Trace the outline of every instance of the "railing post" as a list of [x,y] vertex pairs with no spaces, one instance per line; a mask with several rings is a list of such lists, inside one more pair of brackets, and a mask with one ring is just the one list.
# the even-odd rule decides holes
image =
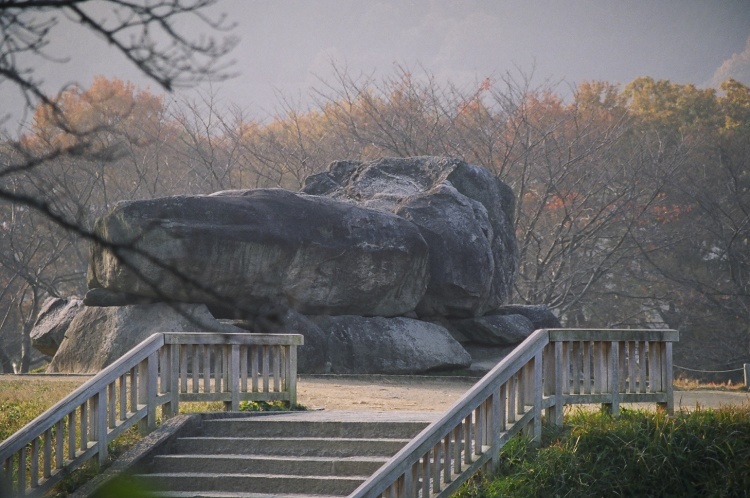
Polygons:
[[[149,362],[147,357],[139,363],[137,367],[137,403],[133,411],[138,411],[143,406],[147,406],[149,397],[148,392],[148,368]],[[147,434],[149,425],[147,419],[142,419],[138,422],[139,432],[142,435]]]
[[619,387],[620,387],[619,376],[619,343],[616,341],[612,341],[610,345],[609,364],[610,372],[608,376],[611,399],[610,408],[613,415],[619,415],[620,396]]
[[661,363],[663,368],[662,375],[662,380],[666,397],[666,403],[659,403],[660,407],[666,410],[669,415],[673,414],[674,410],[673,376],[672,353],[672,341],[666,341],[661,349],[662,355]]
[[181,350],[185,347],[178,344],[165,345],[164,347],[169,347],[169,353],[168,357],[170,373],[169,392],[171,401],[167,404],[168,408],[165,416],[176,416],[179,412],[180,377],[180,368],[186,368],[186,365],[181,365],[181,359],[184,355],[181,354]]
[[563,345],[561,341],[554,342],[555,352],[555,362],[554,366],[555,372],[555,395],[554,418],[554,423],[559,426],[562,426],[563,422],[564,399],[563,388],[563,368],[568,367],[563,365]]
[[159,352],[157,351],[148,356],[146,372],[147,373],[146,388],[147,420],[147,431],[150,432],[156,428],[156,404],[158,377],[158,364]]
[[533,407],[534,413],[533,438],[536,443],[541,443],[542,429],[541,423],[543,392],[543,377],[542,373],[543,359],[543,350],[539,350],[534,358],[534,380]]
[[288,347],[287,364],[286,368],[287,370],[286,375],[287,389],[289,393],[290,403],[290,409],[297,405],[297,345],[292,344]]

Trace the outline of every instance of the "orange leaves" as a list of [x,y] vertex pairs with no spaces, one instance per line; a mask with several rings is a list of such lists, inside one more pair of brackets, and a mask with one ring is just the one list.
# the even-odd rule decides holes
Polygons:
[[70,148],[82,142],[100,149],[113,145],[115,136],[124,136],[132,143],[142,143],[149,140],[157,126],[164,108],[162,98],[152,94],[147,90],[138,90],[132,83],[97,75],[88,90],[84,90],[77,86],[65,90],[53,100],[53,105],[40,104],[35,111],[33,123],[32,134],[24,137],[24,145],[47,149],[61,149]]

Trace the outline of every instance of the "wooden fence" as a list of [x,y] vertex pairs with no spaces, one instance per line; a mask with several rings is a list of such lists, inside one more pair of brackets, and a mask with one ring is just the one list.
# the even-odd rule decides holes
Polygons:
[[672,343],[678,341],[678,332],[673,330],[632,330],[542,329],[535,332],[454,404],[446,414],[429,426],[349,496],[359,498],[369,497],[408,498],[446,497],[455,492],[462,483],[482,468],[490,470],[498,464],[500,448],[514,435],[523,430],[536,441],[540,441],[542,417],[562,425],[563,406],[573,404],[603,403],[616,414],[622,402],[655,403],[672,413],[673,407],[672,370]]
[[145,434],[156,427],[157,408],[161,407],[163,416],[168,417],[178,413],[180,402],[199,401],[222,401],[227,410],[237,411],[241,401],[264,401],[283,400],[296,404],[297,346],[303,345],[303,335],[292,334],[156,333],[147,339],[9,438],[0,444],[0,496],[40,496],[65,475],[95,457],[100,464],[107,460],[107,445],[136,423]]

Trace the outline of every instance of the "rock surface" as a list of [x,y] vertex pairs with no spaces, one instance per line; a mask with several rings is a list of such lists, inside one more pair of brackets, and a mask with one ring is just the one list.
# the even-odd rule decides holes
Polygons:
[[330,366],[330,373],[345,374],[370,373],[397,374],[409,374],[439,370],[464,368],[470,365],[471,357],[457,341],[443,328],[435,324],[413,319],[400,317],[394,318],[347,316],[310,317],[328,338],[328,362]]
[[32,345],[34,347],[42,353],[48,355],[54,355],[58,349],[64,338],[67,330],[70,324],[77,315],[83,308],[83,302],[77,298],[56,298],[50,297],[45,300],[38,315],[37,319],[30,334]]
[[518,314],[510,315],[493,315],[453,321],[454,325],[463,336],[466,341],[484,345],[499,346],[512,346],[522,343],[535,329],[533,323],[527,318]]
[[428,280],[428,248],[418,229],[411,223],[395,215],[338,202],[331,199],[300,194],[278,189],[221,192],[208,196],[181,196],[139,201],[122,202],[96,223],[96,233],[112,246],[93,246],[89,277],[89,288],[102,287],[111,291],[172,301],[204,303],[230,317],[257,313],[270,303],[284,305],[306,314],[346,314],[396,316],[413,310],[424,294]]
[[551,326],[555,316],[546,308],[503,306],[510,295],[519,257],[513,228],[515,201],[510,188],[486,170],[456,159],[432,157],[384,158],[372,162],[337,161],[326,172],[307,178],[302,194],[274,188],[220,192],[207,196],[180,196],[119,203],[94,225],[101,242],[92,246],[85,308],[73,319],[49,371],[94,372],[109,364],[153,332],[207,330],[230,332],[301,333],[306,340],[298,352],[299,373],[370,373],[407,374],[469,367],[472,358],[461,343],[502,352],[522,341],[533,329]]
[[327,196],[361,206],[396,214],[416,224],[430,247],[430,281],[425,295],[416,308],[420,316],[440,316],[463,317],[479,316],[500,306],[510,296],[518,262],[518,253],[513,226],[515,200],[511,189],[486,170],[455,159],[431,157],[385,158],[369,162],[341,161],[332,163],[327,171],[307,178],[303,191],[310,194]]
[[522,315],[531,321],[535,330],[545,328],[561,328],[562,326],[560,321],[546,305],[504,305],[492,311],[491,310],[490,315]]
[[97,373],[154,333],[170,331],[185,332],[212,331],[230,333],[242,333],[241,329],[220,323],[212,317],[205,306],[184,304],[171,305],[161,304],[123,306],[119,307],[85,307],[71,322],[66,333],[65,338],[47,369],[48,373],[62,372]]

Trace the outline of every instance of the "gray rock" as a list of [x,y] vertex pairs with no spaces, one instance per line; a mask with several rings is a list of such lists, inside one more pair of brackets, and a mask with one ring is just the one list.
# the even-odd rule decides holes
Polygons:
[[30,335],[32,346],[45,355],[54,355],[59,347],[71,322],[83,308],[83,302],[79,299],[74,297],[68,298],[57,298],[49,297],[44,302],[42,306]]
[[201,303],[224,312],[217,317],[238,318],[257,314],[270,305],[282,305],[307,314],[350,314],[396,316],[413,310],[424,295],[428,280],[428,248],[417,227],[397,216],[328,199],[276,189],[219,192],[210,196],[179,196],[140,201],[121,202],[95,224],[96,233],[111,245],[93,245],[88,279],[89,287],[170,301]]
[[418,320],[400,317],[394,318],[348,316],[322,317],[309,317],[328,337],[328,359],[331,373],[347,374],[362,373],[407,374],[423,373],[432,371],[469,367],[472,358],[463,348],[446,330],[438,325]]
[[478,316],[501,305],[510,295],[518,264],[518,252],[513,226],[515,199],[509,187],[484,169],[456,159],[429,157],[387,158],[369,162],[342,161],[332,163],[327,171],[307,178],[303,192],[339,199],[362,206],[398,214],[418,225],[430,248],[430,283],[424,298],[416,308],[420,317],[437,315],[460,317]]
[[304,345],[298,348],[298,354],[297,372],[303,374],[320,374],[329,372],[328,357],[328,340],[326,334],[309,318],[291,309],[286,309],[270,313],[247,320],[219,320],[223,323],[229,323],[253,333],[300,334],[304,336]]
[[499,346],[511,346],[523,342],[535,329],[533,323],[527,318],[521,315],[490,315],[481,317],[452,321],[456,328],[471,342],[488,345]]
[[534,329],[551,328],[561,328],[562,326],[559,320],[549,308],[547,305],[503,305],[487,314],[494,315],[521,315],[526,317],[533,323]]
[[204,305],[191,305],[187,304],[171,305],[162,303],[158,304],[115,307],[86,307],[73,319],[68,328],[65,337],[47,369],[48,373],[62,372],[71,373],[97,373],[154,333],[167,331],[184,332],[211,331],[229,333],[243,333],[241,329],[220,323],[212,317]]
[[102,288],[94,288],[88,290],[82,303],[87,306],[123,306],[139,304],[153,304],[161,301],[159,299],[130,294],[122,292],[118,292]]

